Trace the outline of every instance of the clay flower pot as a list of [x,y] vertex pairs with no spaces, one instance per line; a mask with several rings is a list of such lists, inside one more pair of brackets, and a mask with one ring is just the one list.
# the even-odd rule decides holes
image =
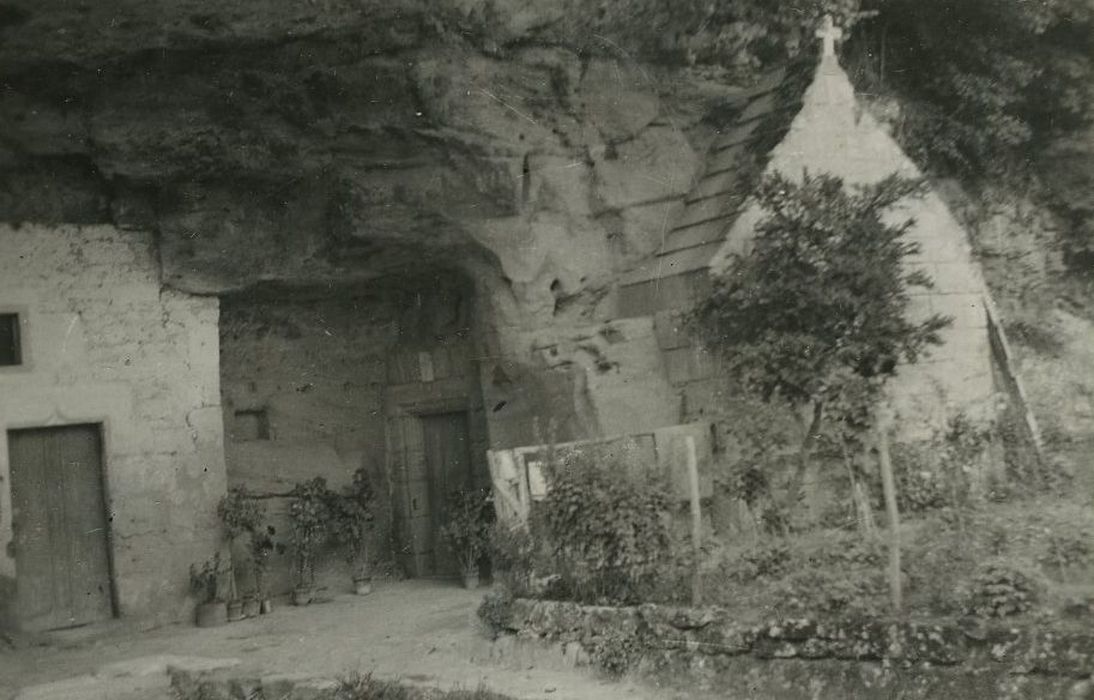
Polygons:
[[243,611],[243,602],[237,599],[227,602],[226,611],[228,621],[231,622],[242,620],[244,616]]
[[462,574],[462,582],[465,589],[473,590],[478,588],[480,584],[479,574],[478,570],[474,570],[470,571],[464,571]]
[[223,625],[228,622],[227,604],[222,601],[214,601],[198,605],[196,609],[196,625],[199,627],[214,627]]
[[358,595],[368,595],[372,590],[372,582],[371,577],[354,577],[353,581],[355,594]]

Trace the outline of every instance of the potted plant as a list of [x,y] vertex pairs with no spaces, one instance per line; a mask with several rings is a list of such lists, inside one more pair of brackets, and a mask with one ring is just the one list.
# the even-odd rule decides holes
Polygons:
[[323,477],[316,478],[296,484],[290,494],[289,514],[290,518],[290,534],[293,551],[293,574],[295,586],[292,595],[293,605],[305,605],[313,601],[315,585],[315,559],[329,532],[330,518],[329,506],[330,492]]
[[[236,549],[235,545],[240,536],[247,535],[251,538],[252,543],[262,525],[265,510],[261,502],[243,486],[233,486],[219,502],[217,512],[225,526],[234,553]],[[228,604],[228,621],[235,621],[258,613],[259,602],[254,595],[247,595],[241,601],[237,594],[234,567],[232,567],[230,598]]]
[[458,489],[450,492],[448,499],[447,521],[440,532],[455,554],[459,563],[464,587],[470,589],[477,588],[479,584],[479,561],[486,550],[489,539],[489,526],[487,512],[490,501],[489,493],[482,489]]
[[354,473],[353,480],[344,493],[334,499],[332,505],[332,533],[335,540],[344,549],[347,560],[353,568],[353,576],[354,591],[359,595],[365,595],[371,592],[372,576],[369,559],[368,539],[374,519],[373,506],[374,492],[367,471],[362,467]]
[[196,609],[196,624],[200,627],[212,627],[225,624],[228,620],[227,606],[220,594],[219,582],[221,576],[225,571],[221,564],[220,552],[216,552],[212,559],[205,562],[199,570],[196,565],[191,564],[190,571],[190,582],[191,590],[199,599],[199,603]]

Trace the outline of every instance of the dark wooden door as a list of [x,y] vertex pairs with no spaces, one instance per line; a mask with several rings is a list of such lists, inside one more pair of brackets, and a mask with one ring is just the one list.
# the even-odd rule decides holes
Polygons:
[[80,625],[112,617],[114,613],[108,548],[109,534],[104,498],[100,430],[95,424],[53,428],[9,431],[9,438],[16,580],[15,618],[20,627],[29,630],[55,629]]
[[432,575],[455,575],[459,573],[458,562],[441,535],[441,529],[447,521],[447,500],[449,492],[455,489],[472,487],[473,479],[470,455],[470,438],[466,411],[422,416],[427,475],[429,482],[429,502],[432,538]]

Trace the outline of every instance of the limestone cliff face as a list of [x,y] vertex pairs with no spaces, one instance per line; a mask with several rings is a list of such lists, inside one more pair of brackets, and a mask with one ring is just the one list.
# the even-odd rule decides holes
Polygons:
[[489,17],[475,3],[351,2],[246,4],[193,2],[169,3],[6,4],[0,62],[7,83],[0,97],[2,187],[0,219],[100,223],[158,232],[167,282],[188,292],[219,293],[266,281],[329,283],[454,268],[489,286],[511,322],[534,324],[561,312],[594,315],[610,273],[658,245],[674,196],[686,191],[709,131],[703,122],[735,88],[685,72],[635,63],[605,45],[594,52],[540,44],[538,28],[558,20],[553,4],[491,3]]
[[[600,3],[569,0],[314,0],[308,2],[179,0],[0,0],[0,220],[14,222],[113,223],[124,229],[155,233],[165,279],[172,287],[201,294],[221,294],[269,282],[328,287],[376,279],[428,285],[438,275],[456,275],[475,283],[486,355],[529,356],[611,316],[614,275],[659,246],[710,140],[743,87],[721,73],[649,62],[599,22]],[[562,387],[544,379],[543,397],[582,404],[583,356],[540,362],[573,377]],[[522,368],[507,367],[499,386],[519,386]],[[998,292],[1001,276],[989,272],[988,281]]]

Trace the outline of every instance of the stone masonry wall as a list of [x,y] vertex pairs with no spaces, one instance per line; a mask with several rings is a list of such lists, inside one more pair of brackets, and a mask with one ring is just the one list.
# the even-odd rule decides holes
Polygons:
[[220,538],[214,505],[225,490],[217,348],[218,300],[161,288],[152,234],[98,226],[0,226],[0,308],[21,313],[25,361],[23,366],[0,368],[0,580],[16,577],[12,540],[7,430],[84,423],[102,424],[106,499],[111,522],[112,561],[119,615],[163,622],[180,620],[189,615],[188,566],[212,556]]
[[[762,624],[738,623],[716,608],[678,608],[654,605],[625,608],[584,606],[574,603],[517,599],[513,604],[510,628],[517,637],[502,638],[501,647],[522,640],[559,646],[568,663],[578,665],[607,661],[618,671],[620,664],[641,674],[687,683],[688,690],[716,689],[727,697],[843,698],[854,697],[905,697],[1090,698],[1094,668],[1094,636],[1089,632],[993,625],[969,626],[946,620],[923,622],[872,620],[821,621],[814,619],[781,619]],[[493,655],[506,656],[499,647]]]

